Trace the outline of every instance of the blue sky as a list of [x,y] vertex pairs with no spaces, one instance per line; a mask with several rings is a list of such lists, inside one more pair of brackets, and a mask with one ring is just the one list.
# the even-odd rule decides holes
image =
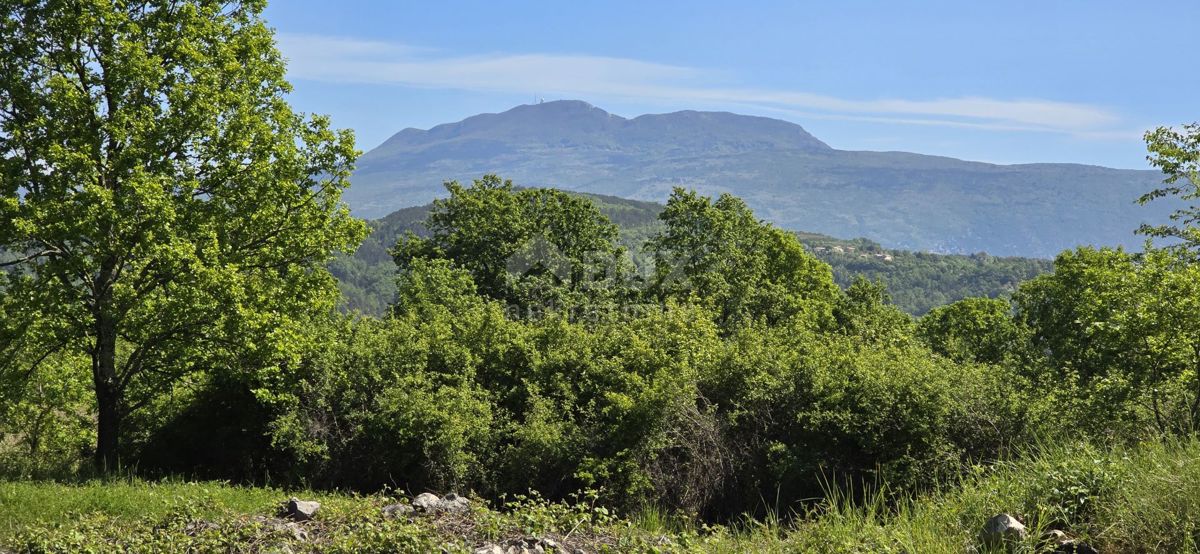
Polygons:
[[598,2],[399,2],[380,0],[275,0],[266,15],[289,62],[293,104],[302,111],[331,114],[337,126],[355,129],[361,149],[368,150],[405,127],[425,128],[483,112],[498,112],[536,99],[581,99],[625,117],[687,109],[720,110],[775,117],[795,122],[838,149],[901,150],[1001,163],[1074,162],[1129,168],[1147,168],[1141,134],[1148,128],[1200,120],[1200,67],[1196,31],[1200,24],[1200,1],[1154,1],[1062,0],[974,2],[964,0],[736,2],[676,1]]

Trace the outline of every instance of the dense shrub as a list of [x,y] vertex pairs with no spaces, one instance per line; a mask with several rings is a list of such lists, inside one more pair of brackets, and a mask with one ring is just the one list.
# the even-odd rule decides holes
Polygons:
[[844,480],[888,480],[899,487],[923,487],[953,473],[965,458],[992,457],[1029,428],[1011,380],[993,366],[955,364],[913,343],[902,346],[862,344],[856,337],[824,334],[806,327],[750,326],[726,337],[706,309],[680,305],[617,322],[583,324],[555,316],[527,322],[506,319],[497,303],[473,297],[442,296],[448,305],[412,305],[386,320],[344,318],[325,332],[337,339],[315,351],[293,371],[291,399],[277,401],[271,429],[275,448],[293,462],[294,476],[316,484],[373,489],[384,485],[414,490],[470,490],[493,497],[535,489],[556,499],[585,487],[598,489],[606,503],[632,509],[647,503],[713,515],[729,515],[762,508],[762,498],[777,498],[782,505],[820,493],[822,475]]

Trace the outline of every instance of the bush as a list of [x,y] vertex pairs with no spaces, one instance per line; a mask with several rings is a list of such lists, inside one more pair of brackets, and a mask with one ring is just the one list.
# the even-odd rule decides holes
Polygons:
[[90,380],[85,377],[88,360],[77,356],[55,355],[45,360],[32,372],[10,381],[0,383],[0,477],[25,478],[68,476],[80,470],[89,460],[95,441],[92,417],[94,406]]

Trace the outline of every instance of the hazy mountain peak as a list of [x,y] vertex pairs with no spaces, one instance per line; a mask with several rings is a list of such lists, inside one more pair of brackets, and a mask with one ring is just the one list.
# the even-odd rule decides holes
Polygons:
[[828,146],[794,123],[769,118],[728,113],[687,110],[670,113],[643,115],[629,120],[579,100],[556,100],[516,106],[506,111],[472,116],[458,122],[439,125],[427,130],[408,128],[393,136],[362,159],[363,167],[370,167],[380,160],[402,153],[411,153],[413,147],[423,150],[440,145],[453,148],[457,151],[477,147],[491,153],[507,149],[538,148],[550,146],[611,151],[682,151],[726,153],[737,151],[773,149],[809,151],[828,150]]

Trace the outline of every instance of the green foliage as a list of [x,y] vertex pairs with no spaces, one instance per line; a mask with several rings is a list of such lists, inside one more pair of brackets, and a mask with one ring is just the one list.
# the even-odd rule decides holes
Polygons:
[[967,298],[978,297],[998,298],[1010,296],[1020,283],[1052,270],[1053,262],[1046,259],[992,256],[982,252],[970,255],[942,254],[886,249],[874,242],[863,239],[848,241],[800,232],[799,237],[820,259],[832,266],[835,280],[840,286],[847,287],[858,277],[885,282],[896,306],[911,314],[922,315],[937,307]]
[[885,285],[880,282],[873,282],[861,277],[853,282],[838,300],[833,312],[836,329],[842,334],[875,344],[881,345],[900,346],[912,340],[913,324],[912,318],[892,305]]
[[1138,232],[1154,237],[1172,239],[1174,248],[1190,249],[1194,255],[1200,252],[1200,206],[1196,205],[1200,198],[1200,123],[1192,123],[1179,128],[1161,127],[1146,133],[1145,137],[1150,153],[1148,160],[1165,174],[1164,185],[1147,193],[1138,200],[1142,205],[1158,199],[1176,198],[1187,204],[1175,210],[1170,217],[1172,223],[1156,225],[1144,224]]
[[[238,318],[256,313],[281,325],[274,346],[227,342],[214,352],[176,359],[191,365],[172,379],[173,395],[154,394],[158,382],[131,381],[128,391],[146,403],[124,435],[142,471],[376,491],[393,489],[459,491],[502,502],[506,513],[479,510],[471,516],[472,537],[588,532],[613,549],[778,547],[923,551],[970,548],[973,527],[997,511],[1016,512],[1036,531],[1054,527],[1123,546],[1128,539],[1105,530],[1146,526],[1195,534],[1186,503],[1156,503],[1137,496],[1155,488],[1131,473],[1173,452],[1160,449],[1134,461],[1103,452],[1078,438],[1129,445],[1143,438],[1191,435],[1200,423],[1200,267],[1185,249],[1076,249],[1056,258],[1053,272],[1024,283],[1009,300],[971,297],[933,310],[918,320],[896,307],[884,282],[859,276],[840,290],[830,269],[794,236],[763,223],[739,200],[676,190],[656,227],[641,227],[654,268],[641,279],[626,259],[616,225],[593,202],[553,190],[517,188],[493,175],[464,188],[452,182],[421,228],[395,246],[395,301],[384,318],[336,315],[314,296],[290,309],[277,304],[220,320],[242,331]],[[129,549],[228,549],[250,542],[326,551],[417,551],[470,546],[438,538],[445,530],[410,521],[384,520],[371,504],[342,504],[319,522],[338,531],[309,542],[207,505],[191,503],[131,520],[90,512],[68,525],[27,525],[13,543],[25,551],[85,550],[118,543]],[[39,338],[63,336],[71,327],[51,315],[4,320],[0,330],[16,361],[38,372],[4,374],[4,470],[18,477],[72,470],[73,453],[91,439],[89,382],[80,368],[92,360],[67,348],[38,351]],[[749,532],[679,525],[697,516],[717,520],[746,514],[776,517],[791,512],[804,521],[791,531],[770,523]],[[5,274],[0,303],[17,308],[33,294],[38,271]],[[137,360],[139,343],[122,334],[114,360]],[[1011,461],[1037,441],[1073,444]],[[641,526],[670,536],[668,542],[648,542]],[[1115,498],[1143,503],[1128,516]],[[613,514],[645,514],[635,526]],[[201,512],[219,523],[198,525]]]
[[[652,287],[639,299],[636,278],[614,282],[609,290],[576,288],[572,268],[592,268],[598,253],[619,251],[611,234],[575,228],[548,216],[564,208],[570,219],[603,222],[596,209],[534,188],[522,191],[491,178],[451,196],[431,234],[399,244],[396,300],[387,317],[335,316],[308,320],[310,344],[293,362],[262,367],[232,366],[180,381],[180,391],[151,405],[133,442],[144,472],[194,471],[197,476],[277,481],[372,491],[385,487],[466,492],[497,499],[538,491],[552,503],[589,488],[600,505],[632,513],[644,508],[717,519],[744,514],[800,512],[829,485],[859,490],[849,502],[868,501],[870,485],[885,483],[896,496],[930,490],[960,477],[967,464],[1006,459],[1039,437],[1137,438],[1161,416],[1164,429],[1187,430],[1192,405],[1195,265],[1165,250],[1134,257],[1121,251],[1083,249],[1060,256],[1055,273],[1032,281],[1015,294],[1015,313],[1004,300],[977,297],[935,310],[918,321],[895,307],[884,284],[859,278],[841,292],[827,266],[806,252],[795,237],[763,224],[737,201],[678,192],[651,244],[657,257]],[[1110,481],[1067,466],[1050,470],[1036,506],[1045,521],[1071,521],[1092,516],[1094,494]],[[509,262],[536,236],[554,236],[566,272],[512,271]],[[522,295],[529,285],[562,292],[577,305],[615,307],[605,317],[579,318],[570,310],[549,309],[532,316],[525,308],[550,298]],[[524,223],[495,230],[499,237],[477,232],[486,210],[521,209]],[[557,520],[525,521],[528,529],[556,529]],[[499,284],[493,297],[478,280]],[[511,252],[497,270],[496,251]],[[213,441],[189,439],[203,430]]]
[[761,319],[773,325],[800,316],[814,325],[826,324],[837,292],[828,267],[808,254],[793,235],[759,221],[741,199],[725,194],[715,200],[676,188],[660,217],[665,228],[651,238],[645,249],[654,254],[655,271],[652,292],[661,298],[696,299],[715,310],[719,324],[729,327]]
[[[0,483],[0,505],[28,507],[0,513],[0,548],[17,552],[196,551],[270,552],[285,549],[295,552],[469,552],[482,543],[502,543],[513,538],[546,537],[569,547],[601,552],[913,552],[954,553],[981,548],[976,538],[984,520],[998,513],[1012,513],[1030,528],[1030,537],[1020,548],[1039,553],[1039,536],[1048,529],[1060,529],[1104,552],[1195,552],[1200,533],[1200,445],[1193,438],[1177,442],[1150,442],[1131,449],[1102,449],[1074,443],[1045,447],[1015,462],[973,466],[966,476],[922,495],[904,495],[882,487],[857,492],[833,487],[794,520],[737,521],[727,525],[697,525],[693,520],[668,518],[652,508],[626,519],[601,506],[596,492],[587,492],[559,504],[535,494],[512,495],[492,508],[475,507],[467,517],[385,518],[379,508],[393,499],[382,495],[356,496],[235,487],[220,483],[115,482],[68,485],[52,483]],[[314,522],[300,526],[308,535],[303,541],[271,519],[277,502],[291,494],[320,501],[323,507]]]
[[[1006,300],[1016,281],[1047,269],[1037,261],[893,254],[862,241],[856,250],[764,224],[739,198],[676,189],[665,206],[526,188],[488,174],[467,187],[449,181],[447,199],[376,222],[377,234],[352,257],[330,258],[353,247],[365,231],[339,201],[355,157],[351,136],[289,109],[284,67],[262,15],[262,1],[121,3],[23,2],[0,6],[0,369],[0,475],[11,478],[78,475],[92,441],[99,470],[112,472],[122,452],[145,475],[176,475],[358,490],[372,497],[331,496],[308,536],[264,514],[282,491],[113,481],[75,486],[0,482],[0,514],[0,548],[32,552],[257,550],[342,552],[459,551],[512,535],[582,536],[593,551],[788,549],[930,551],[975,549],[971,528],[999,510],[1017,513],[1035,531],[1060,528],[1121,550],[1136,545],[1141,529],[1172,534],[1155,548],[1196,551],[1199,470],[1193,436],[1200,427],[1200,269],[1195,209],[1179,210],[1172,225],[1142,229],[1179,243],[1142,253],[1086,246],[1060,254],[1051,272],[1025,282]],[[1197,198],[1197,127],[1149,133],[1151,160],[1167,174],[1166,186],[1142,198]],[[384,517],[379,509],[393,490],[457,491],[500,502],[503,510],[421,519]],[[947,296],[905,301],[914,312],[977,288],[987,293],[933,309],[917,321],[894,302],[884,277],[905,294],[941,288]],[[690,526],[696,517],[725,521],[748,514],[767,517],[752,530]],[[337,315],[333,270],[356,306],[385,316]],[[378,237],[410,230],[392,249]],[[967,274],[931,280],[931,267]],[[795,529],[779,526],[785,512],[799,516]],[[814,252],[841,263],[837,273]],[[396,272],[374,265],[392,258]]]
[[[57,496],[31,514],[23,514],[23,522],[6,521],[0,532],[0,544],[20,552],[110,552],[115,549],[128,552],[273,552],[282,549],[295,552],[429,552],[447,541],[435,526],[382,517],[379,509],[387,497],[357,497],[299,492],[307,498],[317,498],[323,504],[315,525],[288,527],[285,521],[274,519],[278,504],[288,493],[276,489],[232,487],[221,483],[139,483],[105,482],[77,486],[46,484],[0,485],[0,497],[7,501],[43,501],[49,493]],[[456,551],[469,551],[461,542],[451,547]]]
[[[339,339],[314,351],[296,370],[292,400],[280,403],[273,429],[276,448],[299,463],[291,468],[310,482],[368,488],[386,483],[413,489],[472,490],[491,496],[534,489],[558,498],[582,487],[598,488],[606,504],[632,509],[647,501],[686,511],[725,514],[754,509],[757,497],[778,496],[785,505],[818,492],[818,476],[828,471],[848,480],[889,478],[899,486],[927,486],[935,476],[952,473],[960,459],[992,456],[1027,432],[1013,379],[985,366],[956,367],[909,340],[893,344],[861,342],[857,336],[828,335],[804,325],[744,327],[725,337],[710,310],[682,305],[616,321],[580,323],[556,316],[530,321],[506,319],[500,305],[454,288],[449,294],[413,294],[389,320],[348,319],[321,333]],[[467,275],[442,263],[431,270],[452,282]],[[418,263],[408,275],[423,275]]]
[[0,388],[0,476],[10,478],[26,478],[70,474],[77,470],[95,440],[91,415],[94,411],[94,400],[91,394],[91,384],[86,375],[87,360],[83,356],[58,354],[43,362],[40,369],[27,377],[19,376]]
[[[271,366],[233,365],[183,380],[177,393],[151,404],[132,443],[143,472],[188,472],[208,478],[257,479],[371,490],[383,487],[468,491],[494,498],[536,490],[556,501],[587,487],[606,505],[631,511],[647,505],[714,518],[764,510],[763,498],[773,498],[776,512],[820,493],[822,475],[844,484],[886,479],[902,490],[920,490],[955,472],[963,461],[997,457],[1031,433],[1028,383],[1012,368],[935,356],[918,340],[912,318],[892,305],[883,284],[859,280],[843,292],[834,285],[829,267],[808,253],[794,236],[762,223],[732,196],[713,200],[679,190],[662,215],[662,226],[650,242],[656,263],[650,289],[639,294],[637,279],[608,276],[608,256],[619,253],[614,227],[586,200],[542,189],[517,189],[493,176],[466,188],[450,184],[451,197],[433,210],[425,238],[412,235],[397,246],[397,300],[385,319],[343,316],[308,320],[308,347],[295,359]],[[536,237],[545,237],[553,252],[515,271],[511,265]],[[548,309],[532,315],[526,308],[603,307],[607,315],[580,318],[577,311]]]
[[889,497],[883,489],[864,502],[851,502],[842,491],[833,493],[782,544],[801,551],[841,552],[884,551],[915,552],[959,552],[979,548],[977,537],[983,521],[998,513],[1008,513],[1020,518],[1031,532],[1018,551],[1040,552],[1040,534],[1050,529],[1060,529],[1104,552],[1196,552],[1197,528],[1192,510],[1200,503],[1200,489],[1192,483],[1200,469],[1196,462],[1197,442],[1191,440],[1177,444],[1147,443],[1135,449],[1107,451],[1075,443],[1046,447],[1016,462],[977,467],[967,477],[935,493],[899,499]]
[[1095,517],[1098,504],[1109,497],[1122,480],[1128,477],[1122,473],[1127,469],[1119,462],[1086,447],[1077,455],[1044,463],[1044,469],[1037,479],[1032,480],[1031,497],[1026,506],[1025,513],[1033,513],[1046,524],[1058,527],[1068,527],[1079,526]]
[[933,351],[961,363],[974,362],[996,364],[1027,361],[1028,357],[1024,351],[1027,338],[1023,330],[1012,318],[1012,306],[1007,300],[980,298],[969,298],[933,310],[919,320],[916,333]]
[[1124,427],[1128,433],[1143,434],[1150,431],[1188,433],[1200,425],[1200,344],[1198,312],[1200,305],[1200,266],[1171,252],[1151,249],[1137,257],[1121,250],[1081,248],[1058,256],[1055,273],[1030,281],[1016,294],[1017,317],[1030,331],[1033,351],[1044,353],[1049,370],[1045,376],[1084,390],[1077,391],[1093,408],[1081,417],[1098,429]]
[[265,2],[163,1],[137,3],[88,2],[70,6],[56,2],[9,2],[0,7],[0,107],[0,249],[18,255],[0,288],[15,299],[5,316],[30,327],[6,336],[4,361],[42,360],[41,352],[90,353],[99,424],[96,460],[101,467],[115,468],[121,420],[185,377],[215,365],[265,363],[296,355],[307,316],[331,308],[337,289],[324,267],[332,251],[352,249],[364,230],[339,201],[356,155],[351,132],[331,130],[328,119],[295,114],[286,102],[285,66],[261,14]]
[[288,379],[294,384],[275,405],[277,415],[272,425],[275,446],[296,459],[295,477],[318,483],[340,483],[369,489],[386,484],[444,489],[480,482],[484,466],[480,454],[491,450],[493,425],[488,392],[477,387],[474,377],[479,365],[478,355],[493,341],[503,339],[505,321],[498,311],[481,303],[462,313],[443,312],[385,320],[350,320],[334,324],[327,330],[342,337],[313,352]]
[[[835,283],[846,288],[859,276],[886,283],[894,304],[910,314],[921,315],[935,307],[970,297],[1004,297],[1012,293],[1019,283],[1052,270],[1052,260],[996,257],[985,254],[957,255],[887,250],[866,239],[844,241],[817,234],[798,232],[797,237],[814,255],[832,267]],[[394,263],[387,250],[409,232],[426,238],[430,233],[424,224],[432,205],[402,209],[373,222],[371,234],[353,256],[341,256],[330,264],[330,270],[338,278],[346,308],[372,315],[382,315],[394,298]],[[648,277],[653,271],[653,253],[642,249],[649,239],[663,231],[664,225],[658,218],[664,205],[597,195],[567,192],[591,201],[603,215],[619,227],[617,243],[630,255],[635,276]]]
[[410,233],[398,243],[393,253],[402,274],[417,260],[446,259],[469,272],[480,293],[526,312],[539,313],[545,310],[591,305],[620,292],[612,289],[620,277],[623,252],[616,244],[617,228],[589,201],[552,189],[514,189],[513,184],[494,175],[487,175],[465,188],[455,182],[446,183],[449,198],[435,201],[425,224],[430,233],[426,239]]

